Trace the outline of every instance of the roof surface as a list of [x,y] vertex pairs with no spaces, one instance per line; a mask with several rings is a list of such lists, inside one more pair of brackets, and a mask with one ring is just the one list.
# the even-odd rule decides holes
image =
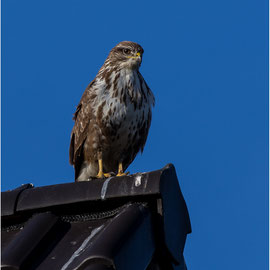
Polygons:
[[105,179],[94,179],[90,181],[55,185],[35,188],[30,184],[23,185],[16,189],[2,193],[2,256],[1,269],[59,269],[63,270],[84,269],[135,269],[146,269],[150,270],[159,269],[186,269],[183,254],[186,236],[191,230],[190,221],[186,205],[182,195],[173,165],[169,164],[163,169],[147,173],[138,173],[130,176],[116,177]]

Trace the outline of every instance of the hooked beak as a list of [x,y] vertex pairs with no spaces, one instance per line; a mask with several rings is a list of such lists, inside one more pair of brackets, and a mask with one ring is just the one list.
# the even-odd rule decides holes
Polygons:
[[142,54],[139,52],[138,52],[132,56],[129,56],[127,57],[133,59],[132,63],[133,62],[132,66],[133,65],[136,65],[134,66],[139,67],[141,65],[142,59]]
[[128,58],[138,59],[138,57],[141,61],[141,53],[139,52],[137,52],[135,56],[128,56]]

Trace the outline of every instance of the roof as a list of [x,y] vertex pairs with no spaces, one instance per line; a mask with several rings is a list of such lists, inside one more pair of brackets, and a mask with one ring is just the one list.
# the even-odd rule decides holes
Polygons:
[[58,269],[65,270],[85,269],[89,270],[108,269],[127,269],[131,270],[146,269],[150,270],[159,269],[186,269],[183,252],[187,234],[191,232],[191,227],[187,208],[179,186],[174,166],[170,164],[162,169],[147,173],[138,173],[130,176],[114,177],[103,179],[92,179],[92,181],[61,184],[34,188],[32,184],[26,184],[14,190],[2,192],[2,254],[1,269]]

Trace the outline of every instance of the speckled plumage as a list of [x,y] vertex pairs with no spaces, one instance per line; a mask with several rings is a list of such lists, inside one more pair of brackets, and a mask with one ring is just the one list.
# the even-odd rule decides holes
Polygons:
[[75,181],[83,181],[96,176],[98,172],[98,159],[102,157],[104,171],[117,173],[118,164],[122,161],[124,170],[129,166],[136,156],[138,152],[143,150],[147,137],[151,121],[151,110],[154,105],[154,97],[139,71],[143,50],[139,44],[133,42],[125,41],[115,46],[111,51],[105,62],[99,71],[96,77],[88,86],[83,94],[74,116],[75,123],[71,134],[70,153],[70,162],[75,168]]

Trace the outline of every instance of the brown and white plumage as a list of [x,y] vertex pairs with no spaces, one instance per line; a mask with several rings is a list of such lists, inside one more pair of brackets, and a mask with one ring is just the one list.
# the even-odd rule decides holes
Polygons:
[[75,168],[75,181],[82,181],[87,180],[91,177],[103,177],[103,172],[107,173],[112,172],[121,175],[134,159],[138,152],[143,150],[147,137],[151,121],[151,110],[154,105],[154,97],[139,71],[143,53],[143,49],[139,44],[128,41],[123,41],[113,48],[94,80],[88,86],[83,94],[74,116],[75,123],[71,134],[70,153],[70,162]]

